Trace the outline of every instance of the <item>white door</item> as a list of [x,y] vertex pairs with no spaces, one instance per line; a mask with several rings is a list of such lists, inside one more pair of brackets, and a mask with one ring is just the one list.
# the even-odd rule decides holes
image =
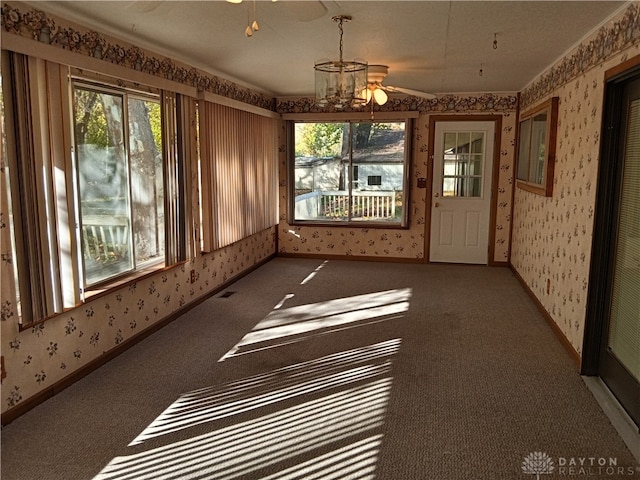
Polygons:
[[430,261],[473,264],[488,264],[488,252],[494,137],[495,122],[476,122],[472,121],[450,122],[436,122],[435,133],[431,218],[430,251]]

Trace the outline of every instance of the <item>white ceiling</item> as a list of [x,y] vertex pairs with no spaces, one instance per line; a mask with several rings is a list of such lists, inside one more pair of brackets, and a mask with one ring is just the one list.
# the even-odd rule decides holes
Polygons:
[[[338,59],[339,27],[330,17],[341,14],[352,15],[353,21],[344,25],[344,60],[360,58],[372,64],[387,64],[390,68],[384,84],[435,93],[516,92],[624,6],[627,2],[607,1],[284,1],[279,2],[246,0],[241,4],[232,4],[225,1],[60,1],[26,2],[36,7],[197,67],[209,72],[276,96],[312,96],[314,91],[314,62],[322,58]],[[261,28],[250,37],[245,37],[245,28],[255,17]],[[492,48],[495,34],[497,49]],[[483,76],[478,75],[482,64]]]

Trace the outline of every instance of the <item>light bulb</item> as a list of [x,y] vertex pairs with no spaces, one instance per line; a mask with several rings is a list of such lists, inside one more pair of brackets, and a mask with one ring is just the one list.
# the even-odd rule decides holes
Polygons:
[[387,102],[388,98],[388,95],[380,88],[376,88],[373,93],[373,98],[374,96],[375,102],[379,105],[383,105]]
[[251,37],[253,35],[253,31],[251,27],[252,26],[247,26],[245,30],[245,34],[247,37]]
[[362,90],[360,94],[360,98],[364,98],[366,100],[364,104],[368,104],[372,97],[372,94],[370,89],[368,88],[366,88]]
[[259,25],[257,21],[258,20],[254,20],[251,26],[252,30],[254,31],[258,31],[259,29]]

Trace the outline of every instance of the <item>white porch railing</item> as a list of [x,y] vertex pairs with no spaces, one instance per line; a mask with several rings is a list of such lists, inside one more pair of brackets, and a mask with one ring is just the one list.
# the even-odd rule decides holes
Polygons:
[[296,197],[296,219],[340,218],[349,216],[353,219],[387,219],[395,217],[396,191],[353,191],[351,195],[351,207],[349,203],[349,194],[345,191],[323,191],[309,193]]
[[103,262],[111,261],[127,255],[129,248],[129,227],[127,219],[110,216],[97,215],[83,217],[82,230],[82,239],[84,246],[84,255],[96,261]]

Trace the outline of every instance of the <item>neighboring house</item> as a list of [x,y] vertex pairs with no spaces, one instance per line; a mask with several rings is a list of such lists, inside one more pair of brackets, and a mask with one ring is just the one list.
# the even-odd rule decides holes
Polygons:
[[[364,191],[376,190],[381,191],[402,191],[404,180],[404,171],[403,164],[405,152],[405,147],[402,124],[396,124],[396,128],[388,130],[378,130],[374,131],[367,145],[362,148],[355,149],[353,153],[353,189]],[[348,178],[348,172],[345,168],[345,177]]]
[[[295,191],[315,191],[338,190],[346,189],[346,184],[341,189],[344,179],[349,179],[349,170],[348,165],[336,158],[297,157],[295,161]],[[372,190],[395,191],[402,190],[403,182],[403,170],[402,157],[399,162],[395,162],[386,157],[373,154],[354,160],[353,181],[352,189],[357,190]],[[342,182],[341,179],[340,170],[342,170]]]
[[[401,191],[403,187],[403,166],[402,161],[393,163],[385,159],[379,159],[374,155],[357,161],[354,160],[353,173],[353,190],[369,191],[373,190],[386,191]],[[349,175],[346,167],[344,171],[345,176]]]
[[332,157],[296,157],[295,162],[295,187],[296,191],[338,190],[340,185],[340,159]]

